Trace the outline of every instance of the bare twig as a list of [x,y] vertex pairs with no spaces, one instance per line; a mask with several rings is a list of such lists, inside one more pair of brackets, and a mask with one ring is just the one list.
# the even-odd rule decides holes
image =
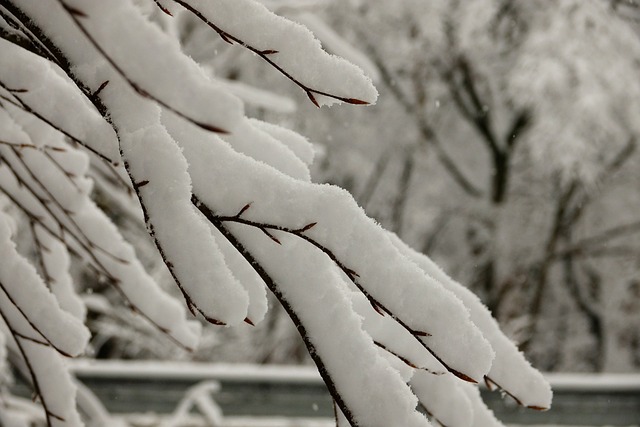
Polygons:
[[437,156],[446,171],[463,191],[474,198],[479,198],[483,196],[483,191],[474,185],[466,176],[447,152],[434,129],[424,116],[421,109],[416,102],[412,101],[397,83],[397,79],[390,70],[380,56],[375,47],[369,44],[367,47],[367,51],[372,58],[380,73],[382,81],[389,90],[396,100],[403,108],[408,115],[414,118],[418,130],[425,142],[434,148]]

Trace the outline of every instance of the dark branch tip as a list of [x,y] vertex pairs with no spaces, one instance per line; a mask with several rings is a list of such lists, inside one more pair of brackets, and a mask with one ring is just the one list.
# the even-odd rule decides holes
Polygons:
[[214,325],[219,326],[226,326],[226,323],[223,322],[219,320],[206,316],[203,315],[205,319],[208,322]]
[[265,228],[264,227],[260,227],[260,230],[266,235],[273,241],[279,245],[283,245],[282,244],[279,239],[278,239]]
[[252,205],[253,202],[249,202],[244,206],[242,208],[236,215],[236,218],[240,218],[242,214],[248,210]]
[[154,1],[156,5],[161,11],[169,16],[173,17],[173,15],[169,10],[169,9],[162,5],[159,0],[154,0]]
[[203,129],[214,133],[225,134],[229,134],[230,132],[222,128],[212,125],[206,123],[200,122],[193,120],[191,120],[195,125]]
[[477,384],[478,382],[472,378],[467,375],[453,369],[449,368],[447,369],[454,375],[462,380],[473,384]]
[[63,2],[63,6],[67,12],[77,17],[88,18],[89,16],[84,12],[76,8],[70,6],[64,3]]
[[230,39],[228,34],[221,30],[219,30],[218,33],[221,38],[226,42],[231,45],[232,45],[235,43]]
[[355,271],[349,268],[346,268],[345,266],[344,270],[351,279],[360,277],[358,273]]
[[185,294],[185,298],[187,305],[187,307],[190,312],[194,317],[196,316],[196,312],[194,304],[190,301],[186,295]]
[[108,85],[110,81],[108,80],[107,80],[103,82],[93,94],[94,97],[98,96],[104,88]]
[[385,312],[384,311],[381,307],[380,305],[373,301],[370,301],[371,304],[375,311],[380,315],[384,317],[385,316]]
[[317,222],[313,222],[313,223],[308,224],[299,230],[300,232],[304,232],[309,230],[317,225]]
[[343,100],[347,103],[355,105],[370,105],[370,102],[369,102],[354,98],[347,98]]
[[317,100],[311,91],[307,90],[306,93],[308,97],[311,101],[316,107],[320,108],[320,106]]

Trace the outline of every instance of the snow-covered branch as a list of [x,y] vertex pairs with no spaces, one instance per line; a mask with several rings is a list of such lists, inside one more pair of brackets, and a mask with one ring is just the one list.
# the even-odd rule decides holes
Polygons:
[[[1,311],[43,404],[49,425],[76,426],[81,422],[74,411],[72,387],[65,382],[64,405],[54,402],[56,387],[39,378],[40,369],[64,369],[45,364],[42,350],[72,357],[82,352],[89,336],[81,324],[86,310],[76,295],[69,269],[72,259],[79,258],[111,286],[127,306],[185,350],[196,347],[200,324],[186,318],[184,307],[161,291],[115,226],[92,200],[92,173],[111,176],[114,188],[136,196],[148,232],[192,315],[218,326],[255,325],[264,318],[267,307],[265,285],[276,297],[298,329],[340,412],[352,426],[429,426],[426,418],[415,409],[419,401],[438,420],[456,425],[487,414],[478,397],[466,389],[484,380],[497,384],[523,405],[541,410],[550,407],[550,388],[502,333],[481,303],[430,263],[408,249],[367,216],[348,193],[336,187],[310,183],[309,165],[315,152],[307,140],[286,129],[245,117],[242,102],[182,53],[179,41],[146,17],[135,2],[106,2],[99,0],[1,0],[0,17],[30,48],[3,36],[0,63],[0,188],[11,206],[26,218],[35,255],[32,265],[15,252],[8,224],[0,223],[0,236],[7,254],[0,266]],[[327,54],[308,30],[271,12],[254,0],[159,0],[154,2],[170,21],[181,12],[193,14],[227,42],[240,45],[257,55],[302,89],[316,106],[335,103],[370,104],[378,94],[362,71],[346,61]],[[432,401],[437,389],[465,408],[457,418],[446,400]]]

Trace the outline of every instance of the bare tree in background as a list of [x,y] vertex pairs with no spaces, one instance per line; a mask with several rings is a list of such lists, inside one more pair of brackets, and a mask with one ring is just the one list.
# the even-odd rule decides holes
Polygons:
[[[395,128],[380,127],[359,161],[369,166],[368,171],[350,178],[351,186],[369,212],[421,251],[442,260],[452,273],[473,288],[536,362],[546,369],[602,370],[633,366],[634,349],[620,338],[625,322],[621,307],[636,276],[640,223],[633,207],[639,199],[637,188],[638,88],[635,62],[639,56],[639,42],[631,27],[617,16],[607,2],[587,1],[546,2],[543,8],[536,1],[422,2],[408,0],[395,7],[355,1],[365,19],[357,23],[340,13],[332,16],[337,26],[368,54],[378,67],[383,98],[375,113],[395,117]],[[346,152],[354,148],[333,146],[335,164],[348,165]],[[635,9],[632,5],[617,5],[619,13]],[[371,36],[371,30],[387,36],[381,40]]]

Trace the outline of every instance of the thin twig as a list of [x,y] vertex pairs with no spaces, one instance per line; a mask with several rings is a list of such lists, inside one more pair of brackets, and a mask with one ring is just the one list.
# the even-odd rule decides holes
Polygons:
[[249,44],[237,37],[223,30],[211,21],[198,10],[183,0],[172,0],[176,3],[180,5],[198,18],[217,33],[224,41],[230,44],[236,43],[250,51],[261,58],[292,82],[303,90],[312,103],[318,107],[320,106],[314,95],[320,95],[347,103],[358,105],[368,105],[369,103],[360,99],[338,96],[333,94],[309,87],[301,82],[293,76],[281,66],[274,61],[271,57],[279,52],[272,49],[259,49]]
[[395,357],[404,363],[408,366],[414,369],[423,371],[428,373],[432,375],[439,376],[446,374],[448,372],[442,371],[433,371],[425,367],[420,366],[415,363],[411,361],[407,358],[395,352],[380,342],[374,340],[374,344],[378,347],[382,349]]

